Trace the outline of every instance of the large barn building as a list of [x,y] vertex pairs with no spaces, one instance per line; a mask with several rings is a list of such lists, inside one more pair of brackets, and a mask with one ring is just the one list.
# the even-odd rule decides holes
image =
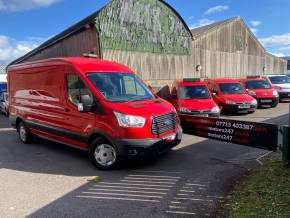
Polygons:
[[210,77],[241,77],[252,74],[282,73],[287,71],[287,62],[281,59],[268,54],[255,36],[248,28],[240,17],[235,18],[190,30],[182,18],[172,7],[162,0],[112,0],[109,4],[90,16],[61,33],[52,38],[24,56],[16,60],[12,64],[54,57],[81,56],[85,53],[95,54],[104,59],[120,62],[132,68],[141,78],[154,87],[160,87],[167,84],[171,84],[172,80],[185,77],[205,76]]

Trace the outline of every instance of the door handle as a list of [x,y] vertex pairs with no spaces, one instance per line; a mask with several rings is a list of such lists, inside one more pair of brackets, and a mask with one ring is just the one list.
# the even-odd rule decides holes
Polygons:
[[65,112],[70,112],[70,109],[69,108],[65,108]]

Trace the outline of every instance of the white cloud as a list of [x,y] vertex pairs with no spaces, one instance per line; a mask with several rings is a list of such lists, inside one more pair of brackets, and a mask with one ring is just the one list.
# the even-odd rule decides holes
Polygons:
[[12,12],[16,11],[27,10],[42,7],[47,7],[61,0],[0,0],[0,11],[12,11]]
[[229,6],[223,5],[219,5],[214,7],[208,9],[208,10],[203,14],[208,15],[221,12],[228,10],[229,10]]
[[271,54],[278,57],[285,57],[286,55],[285,54],[280,52],[281,53],[270,52],[270,54]]
[[190,29],[192,29],[207,25],[211,24],[215,22],[214,20],[204,19],[202,19],[197,22],[197,23],[190,25]]
[[272,47],[285,46],[290,45],[290,33],[285,33],[287,34],[278,35],[274,35],[269,37],[263,38],[260,39],[261,43],[266,47]]
[[250,21],[250,24],[254,27],[260,26],[262,23],[261,21],[255,21],[257,20],[254,21]]
[[10,63],[12,61],[24,55],[35,48],[40,44],[39,41],[35,42],[36,41],[18,41],[3,35],[0,35],[0,65],[6,65]]

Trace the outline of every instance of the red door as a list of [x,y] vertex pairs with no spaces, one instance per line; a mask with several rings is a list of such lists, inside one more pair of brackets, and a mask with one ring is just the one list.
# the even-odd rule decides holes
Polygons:
[[83,113],[78,111],[79,96],[82,95],[90,95],[92,99],[94,97],[92,92],[85,83],[80,77],[77,73],[68,73],[65,75],[66,87],[66,105],[65,109],[64,122],[65,128],[68,132],[67,133],[67,138],[78,142],[80,146],[85,146],[84,144],[88,136],[94,129],[96,122],[96,114],[92,112],[85,112]]

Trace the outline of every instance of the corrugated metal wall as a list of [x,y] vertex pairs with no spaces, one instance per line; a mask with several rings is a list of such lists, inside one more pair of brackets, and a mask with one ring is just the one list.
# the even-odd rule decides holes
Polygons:
[[[267,53],[263,47],[255,37],[245,25],[241,18],[237,18],[230,22],[226,22],[213,30],[211,30],[194,39],[192,43],[192,53],[190,56],[158,54],[135,52],[128,52],[112,50],[103,50],[103,58],[113,60],[127,65],[136,71],[141,77],[141,78],[154,87],[161,87],[164,85],[171,84],[174,79],[180,79],[184,77],[209,77],[213,78],[222,77],[233,77],[240,78],[249,75],[283,73],[287,71],[287,63],[283,60]],[[202,69],[199,73],[195,69],[197,65],[201,65]]]
[[182,78],[185,72],[193,72],[193,65],[189,64],[192,62],[192,57],[185,55],[170,55],[158,54],[135,52],[128,52],[112,50],[104,50],[103,53],[103,58],[125,64],[135,71],[143,80],[154,87],[160,87],[167,84],[171,84],[174,79],[178,78]]
[[[203,69],[198,75],[212,77],[244,77],[247,75],[268,74],[273,73],[281,73],[286,72],[286,62],[283,60],[267,53],[261,44],[259,43],[240,18],[237,19],[219,26],[215,29],[207,32],[193,41],[193,52],[192,57],[194,66],[198,65],[202,65]],[[185,76],[189,76],[186,73]]]
[[85,27],[74,34],[68,37],[63,39],[56,43],[44,49],[32,56],[25,60],[25,62],[27,61],[31,61],[49,58],[58,57],[80,57],[85,53],[92,53],[100,55],[99,54],[99,45],[96,29],[94,26],[90,26],[89,28],[85,28]]

